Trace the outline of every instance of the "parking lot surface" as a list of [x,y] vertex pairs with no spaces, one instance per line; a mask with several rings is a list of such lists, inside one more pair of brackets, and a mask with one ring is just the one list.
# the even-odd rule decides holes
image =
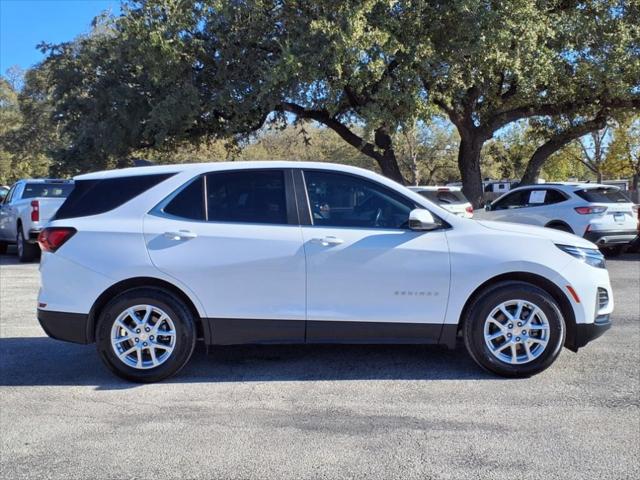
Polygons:
[[138,385],[118,380],[103,367],[93,346],[68,344],[47,338],[36,321],[35,308],[38,285],[37,264],[18,264],[13,256],[0,256],[0,478],[5,479],[34,478],[126,478],[130,479],[167,478],[239,479],[252,478],[340,478],[465,479],[487,478],[552,479],[609,479],[640,478],[640,255],[627,255],[608,262],[616,304],[613,329],[577,354],[564,350],[552,368],[528,380],[504,380],[479,371],[460,344],[456,351],[426,346],[261,346],[217,347],[208,353],[200,345],[187,367],[176,377],[160,384]]

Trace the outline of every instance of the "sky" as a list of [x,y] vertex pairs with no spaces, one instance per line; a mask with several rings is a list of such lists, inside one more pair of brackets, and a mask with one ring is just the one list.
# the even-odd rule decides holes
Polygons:
[[0,73],[4,73],[10,66],[17,65],[26,69],[41,61],[45,57],[35,48],[40,42],[57,43],[70,40],[78,35],[89,31],[93,18],[105,10],[109,10],[117,14],[119,10],[120,0],[0,0]]

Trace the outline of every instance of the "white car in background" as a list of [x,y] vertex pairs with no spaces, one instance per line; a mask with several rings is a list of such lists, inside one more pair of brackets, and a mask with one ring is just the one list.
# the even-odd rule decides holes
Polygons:
[[401,344],[436,343],[455,347],[460,334],[472,358],[486,370],[508,377],[528,377],[550,367],[564,346],[575,351],[610,328],[614,304],[603,256],[588,240],[550,229],[493,222],[476,222],[461,218],[395,182],[365,169],[324,163],[282,162],[224,162],[135,168],[93,173],[76,177],[75,189],[38,238],[43,251],[37,316],[45,332],[53,338],[81,343],[96,343],[101,358],[112,371],[126,379],[143,382],[158,381],[179,371],[191,357],[197,338],[211,345],[258,343],[368,343]]
[[33,261],[39,254],[37,238],[43,227],[56,212],[74,187],[73,181],[56,179],[25,179],[18,181],[12,186],[0,205],[0,253],[5,253],[9,244],[16,244],[18,257],[21,262]]
[[445,186],[412,186],[408,188],[414,191],[445,209],[461,217],[469,218],[473,218],[473,208],[471,204],[462,192],[461,187]]
[[484,211],[477,214],[478,219],[484,219],[542,226],[564,231],[580,236],[594,243],[606,253],[614,255],[620,253],[622,248],[634,240],[637,235],[637,207],[621,191],[618,187],[600,184],[582,183],[548,183],[519,187],[514,189],[487,205]]

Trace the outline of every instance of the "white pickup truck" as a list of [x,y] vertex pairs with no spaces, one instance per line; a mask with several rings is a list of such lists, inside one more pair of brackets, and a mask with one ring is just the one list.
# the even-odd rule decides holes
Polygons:
[[18,256],[20,262],[26,262],[35,259],[39,253],[37,238],[44,225],[48,222],[65,200],[74,187],[73,180],[43,179],[26,179],[17,181],[11,188],[0,205],[0,253],[5,253],[9,244],[16,243]]

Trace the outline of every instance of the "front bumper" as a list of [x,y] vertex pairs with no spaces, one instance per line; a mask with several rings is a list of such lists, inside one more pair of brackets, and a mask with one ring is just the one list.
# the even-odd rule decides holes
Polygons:
[[576,351],[604,334],[612,325],[609,314],[599,316],[594,323],[586,324],[577,324],[576,327],[575,337],[571,343],[567,346],[571,351]]
[[619,230],[617,231],[590,231],[585,234],[584,238],[594,243],[599,246],[608,246],[628,244],[634,240],[638,234],[637,230]]
[[52,338],[64,341],[83,344],[90,343],[87,335],[88,315],[75,313],[61,312],[38,309],[37,317],[41,326],[47,335]]

